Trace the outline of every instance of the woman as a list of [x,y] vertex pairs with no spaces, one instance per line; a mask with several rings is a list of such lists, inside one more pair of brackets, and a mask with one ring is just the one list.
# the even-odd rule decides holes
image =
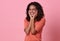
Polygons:
[[23,41],[41,41],[41,37],[42,29],[45,24],[45,19],[43,10],[41,5],[37,2],[32,2],[27,6],[26,13],[27,16],[24,20],[24,32],[26,33],[25,40]]

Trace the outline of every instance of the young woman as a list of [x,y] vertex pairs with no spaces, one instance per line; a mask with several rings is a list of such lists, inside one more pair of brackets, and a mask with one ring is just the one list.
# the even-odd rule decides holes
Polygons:
[[26,11],[26,15],[27,15],[25,19],[24,20],[24,32],[26,33],[25,40],[23,41],[41,41],[41,35],[43,27],[45,24],[45,19],[43,10],[41,5],[37,2],[30,2],[32,3],[28,4]]

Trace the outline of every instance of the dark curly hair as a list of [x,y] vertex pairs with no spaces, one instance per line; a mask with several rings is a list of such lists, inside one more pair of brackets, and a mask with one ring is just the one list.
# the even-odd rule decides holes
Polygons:
[[32,5],[36,6],[36,8],[38,11],[38,13],[35,19],[38,21],[41,20],[41,19],[44,15],[44,13],[41,5],[37,2],[30,2],[32,3],[28,4],[26,11],[27,16],[26,17],[27,20],[30,21],[30,17],[28,13],[30,5],[31,6]]

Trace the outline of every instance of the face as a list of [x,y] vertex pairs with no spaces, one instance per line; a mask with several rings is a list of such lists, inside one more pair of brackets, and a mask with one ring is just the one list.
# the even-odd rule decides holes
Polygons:
[[38,11],[34,5],[31,5],[29,8],[28,14],[32,16],[35,15],[36,18]]

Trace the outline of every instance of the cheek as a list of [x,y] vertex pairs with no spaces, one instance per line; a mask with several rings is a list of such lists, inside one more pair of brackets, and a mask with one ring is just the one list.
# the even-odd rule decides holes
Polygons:
[[29,16],[30,15],[30,11],[28,11]]
[[39,12],[35,12],[36,17],[38,13]]
[[38,13],[36,10],[35,14],[37,15]]
[[28,14],[30,11],[29,9]]

